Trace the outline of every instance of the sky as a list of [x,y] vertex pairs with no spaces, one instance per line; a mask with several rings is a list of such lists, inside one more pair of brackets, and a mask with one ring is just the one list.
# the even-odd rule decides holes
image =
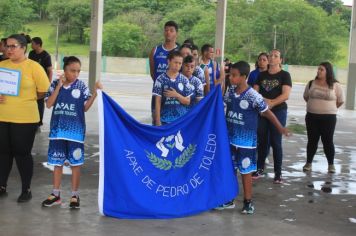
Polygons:
[[345,5],[352,5],[353,1],[354,0],[341,0],[343,1]]

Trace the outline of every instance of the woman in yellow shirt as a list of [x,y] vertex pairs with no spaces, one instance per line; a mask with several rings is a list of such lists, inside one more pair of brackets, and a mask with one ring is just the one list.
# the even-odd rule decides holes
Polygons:
[[[4,76],[7,70],[18,76],[17,82],[19,91],[12,94],[0,94],[0,196],[7,195],[6,187],[9,174],[11,170],[13,157],[15,160],[21,177],[22,185],[22,191],[17,200],[19,202],[28,202],[32,197],[30,188],[33,171],[33,159],[31,155],[36,130],[40,119],[37,106],[37,99],[44,96],[50,85],[46,74],[42,67],[36,62],[26,58],[27,42],[25,37],[19,34],[15,34],[8,37],[5,46],[9,60],[0,62],[0,70]],[[1,79],[0,83],[5,83]],[[5,87],[0,84],[0,88]]]

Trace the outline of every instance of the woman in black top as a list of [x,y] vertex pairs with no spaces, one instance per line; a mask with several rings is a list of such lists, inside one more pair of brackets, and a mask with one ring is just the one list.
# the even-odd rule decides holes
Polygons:
[[[283,126],[286,126],[287,112],[287,105],[285,101],[288,100],[292,85],[291,77],[289,73],[281,69],[282,58],[279,50],[275,49],[270,52],[268,58],[269,66],[268,70],[260,73],[254,86],[255,89],[263,96],[271,110]],[[270,122],[260,115],[258,131],[258,153],[257,172],[254,173],[254,177],[257,178],[263,175],[265,160],[269,152],[270,146],[273,148],[274,171],[275,174],[273,182],[278,184],[282,183],[281,172],[283,154],[282,143],[282,136]]]

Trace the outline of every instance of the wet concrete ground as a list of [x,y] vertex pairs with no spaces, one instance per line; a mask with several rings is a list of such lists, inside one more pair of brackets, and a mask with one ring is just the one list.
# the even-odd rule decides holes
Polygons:
[[[211,211],[191,217],[171,220],[123,220],[99,216],[97,204],[98,166],[98,133],[96,104],[87,114],[86,162],[82,170],[81,189],[81,209],[72,211],[68,207],[70,192],[70,175],[64,175],[63,179],[62,196],[64,205],[50,208],[42,208],[41,203],[52,190],[52,172],[45,165],[48,142],[48,133],[50,110],[46,111],[42,132],[37,135],[33,151],[35,166],[32,188],[33,198],[29,203],[17,204],[16,199],[20,192],[20,181],[15,164],[8,183],[8,196],[0,199],[0,235],[67,235],[71,234],[100,235],[287,235],[355,235],[356,229],[356,164],[355,125],[356,111],[340,110],[335,135],[336,155],[335,160],[336,174],[327,174],[327,163],[322,151],[321,143],[313,164],[313,172],[304,174],[301,169],[305,162],[306,142],[306,134],[295,134],[291,137],[284,139],[284,182],[281,186],[273,184],[273,165],[268,164],[266,176],[254,182],[254,199],[256,210],[254,215],[240,215],[242,195],[237,196],[235,209],[222,211]],[[151,82],[147,76],[132,76],[105,74],[103,81],[105,90],[131,114],[141,122],[150,123],[149,111]],[[289,113],[288,124],[297,126],[303,130],[304,123],[305,105],[301,97],[304,86],[295,84],[289,103]],[[273,163],[270,156],[269,163]],[[65,171],[70,173],[70,168]]]

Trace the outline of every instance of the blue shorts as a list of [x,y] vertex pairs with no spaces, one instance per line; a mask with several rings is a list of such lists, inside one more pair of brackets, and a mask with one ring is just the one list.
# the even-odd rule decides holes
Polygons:
[[63,166],[66,161],[72,166],[78,166],[83,164],[84,162],[84,144],[82,143],[65,140],[50,140],[49,142],[48,157],[48,164],[50,165],[59,166]]
[[231,152],[234,165],[235,168],[238,169],[241,174],[248,174],[256,171],[257,169],[256,156],[256,148],[251,149],[243,148],[238,148],[232,145],[230,145]]

